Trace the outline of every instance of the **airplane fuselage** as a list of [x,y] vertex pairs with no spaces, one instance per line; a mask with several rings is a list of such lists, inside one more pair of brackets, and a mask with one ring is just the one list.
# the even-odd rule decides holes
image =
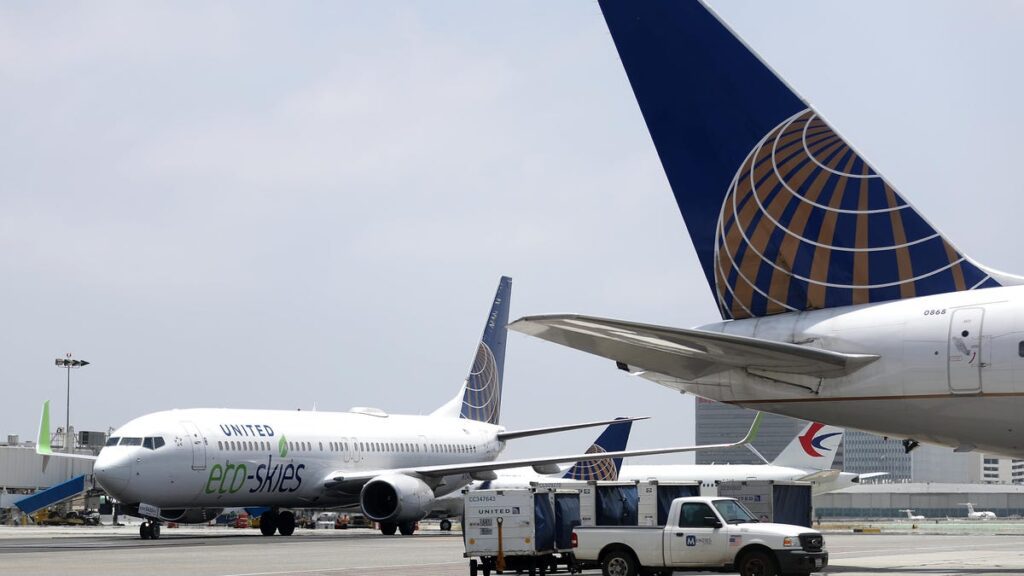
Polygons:
[[[502,427],[465,419],[432,416],[388,415],[381,412],[325,412],[209,409],[161,411],[132,420],[111,434],[119,443],[103,447],[95,466],[96,477],[104,489],[124,503],[143,503],[163,508],[262,506],[301,507],[332,507],[358,504],[359,491],[347,492],[329,487],[333,475],[378,470],[384,471],[434,464],[453,464],[494,460],[505,446],[495,437]],[[436,496],[454,491],[470,481],[469,476],[448,476],[428,482]]]
[[879,355],[879,359],[844,377],[823,378],[748,369],[720,372],[689,381],[661,382],[706,398],[759,410],[863,430],[896,438],[908,438],[953,447],[1024,458],[1024,285],[964,291],[879,303],[791,313],[704,325],[701,329],[798,344],[839,352]]

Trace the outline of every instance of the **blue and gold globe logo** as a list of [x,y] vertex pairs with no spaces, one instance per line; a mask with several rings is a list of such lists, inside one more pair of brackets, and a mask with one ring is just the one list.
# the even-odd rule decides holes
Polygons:
[[972,288],[986,283],[987,275],[961,255],[812,110],[807,109],[783,121],[754,146],[738,170],[726,193],[717,225],[715,248],[716,295],[724,318],[748,318],[787,312],[883,301]]

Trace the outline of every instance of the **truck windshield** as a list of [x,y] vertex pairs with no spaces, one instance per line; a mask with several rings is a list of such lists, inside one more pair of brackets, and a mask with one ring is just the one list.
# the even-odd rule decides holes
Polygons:
[[759,520],[742,505],[738,501],[729,499],[715,500],[713,503],[715,507],[728,524],[759,522]]

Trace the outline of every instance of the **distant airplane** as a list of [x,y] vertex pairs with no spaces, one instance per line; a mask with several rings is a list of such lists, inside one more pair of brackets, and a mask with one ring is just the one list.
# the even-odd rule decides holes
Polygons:
[[901,509],[900,512],[905,512],[909,520],[926,520],[925,516],[921,515],[913,515],[914,510],[910,509]]
[[[606,424],[612,420],[515,431],[499,426],[511,279],[501,278],[469,374],[456,396],[429,415],[395,415],[373,408],[354,408],[348,412],[210,409],[171,410],[141,416],[116,429],[95,460],[94,473],[100,486],[123,504],[124,512],[146,518],[139,531],[142,539],[159,538],[161,521],[204,522],[226,507],[270,507],[259,519],[263,535],[292,535],[296,518],[289,508],[359,508],[365,516],[379,524],[383,534],[412,534],[418,521],[428,513],[435,498],[456,491],[473,480],[495,478],[495,470],[526,466],[548,467],[558,463],[693,451],[699,446],[495,461],[508,440]],[[46,456],[63,457],[49,448],[49,402],[43,408],[37,452]]]
[[722,464],[700,465],[624,465],[619,474],[619,480],[643,480],[654,478],[660,481],[699,481],[703,483],[755,480],[796,481],[811,482],[813,494],[822,494],[848,487],[863,480],[886,475],[884,472],[857,474],[830,469],[843,436],[843,429],[812,422],[806,425],[801,431],[773,461],[758,465],[734,465]]
[[1024,278],[996,271],[969,258],[937,230],[846,141],[708,8],[697,0],[654,1],[600,0],[600,5],[723,320],[691,330],[579,315],[528,316],[510,325],[515,330],[613,360],[619,368],[674,389],[730,404],[901,438],[908,452],[921,441],[966,450],[1024,458],[1024,389],[1018,369],[1024,352]]
[[959,504],[967,507],[968,511],[967,518],[971,520],[987,520],[996,519],[997,515],[993,512],[989,511],[975,511],[973,504],[968,502]]

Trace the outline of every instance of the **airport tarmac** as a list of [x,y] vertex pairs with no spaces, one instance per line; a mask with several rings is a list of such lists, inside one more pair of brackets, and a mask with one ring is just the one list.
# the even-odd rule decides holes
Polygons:
[[[428,530],[413,537],[386,537],[370,530],[298,530],[293,537],[263,537],[255,530],[223,528],[189,528],[165,529],[159,541],[141,541],[133,527],[47,528],[0,528],[0,575],[94,575],[284,576],[288,575],[331,576],[398,574],[441,576],[469,574],[463,557],[461,536]],[[828,533],[826,538],[832,561],[827,573],[855,576],[879,574],[934,575],[995,575],[1024,574],[1024,535],[984,535],[846,534]]]

